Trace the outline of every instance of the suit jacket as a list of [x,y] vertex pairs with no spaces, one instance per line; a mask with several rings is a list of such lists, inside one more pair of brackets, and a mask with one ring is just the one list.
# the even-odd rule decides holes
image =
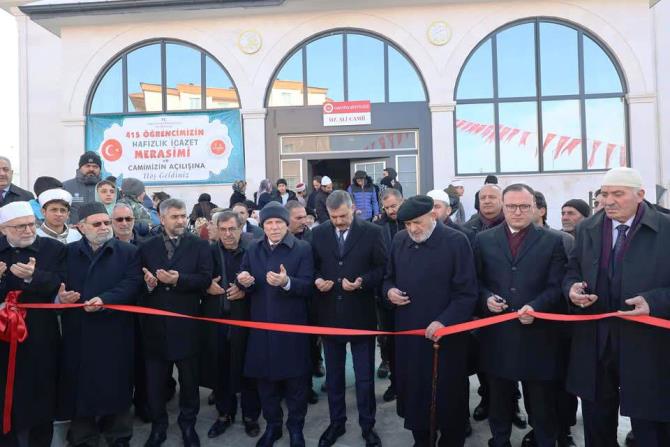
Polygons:
[[0,207],[15,201],[29,201],[35,198],[32,193],[17,186],[11,182],[9,189],[6,193],[3,198],[0,202]]
[[[154,274],[159,269],[179,271],[179,277],[176,285],[159,283],[155,289],[146,292],[142,300],[144,306],[195,316],[199,315],[201,297],[212,282],[212,258],[208,242],[200,239],[187,231],[183,236],[172,258],[168,259],[164,239],[162,234],[149,239],[140,246],[141,264]],[[199,347],[198,321],[170,317],[144,316],[142,320],[142,333],[146,355],[173,360],[185,359],[197,355]]]
[[[619,369],[621,414],[629,417],[664,422],[670,421],[670,349],[670,331],[634,322],[614,319],[619,331]],[[640,295],[648,302],[651,316],[670,320],[670,218],[643,202],[644,213],[636,230],[628,236],[630,242],[621,264],[621,309],[630,310],[631,306],[625,305],[624,300]],[[601,211],[582,221],[578,226],[575,246],[568,261],[568,269],[563,285],[564,295],[568,297],[570,287],[576,282],[586,281],[593,290],[598,279],[602,242],[602,231],[605,214]],[[580,322],[573,327],[573,338],[567,382],[568,390],[584,399],[594,402],[597,380],[597,361],[598,357],[597,322]],[[582,308],[569,304],[571,312],[578,314],[594,314],[607,312],[607,306],[604,300],[597,300],[590,307]]]
[[[475,254],[479,283],[479,304],[481,316],[495,315],[488,310],[486,302],[493,293],[505,299],[509,308],[504,312],[515,312],[527,305],[540,312],[561,312],[563,303],[561,285],[565,271],[566,257],[561,236],[531,224],[515,258],[512,257],[506,232],[506,223],[482,232],[475,237]],[[548,380],[557,379],[561,368],[558,352],[559,334],[558,325],[552,322],[536,319],[531,325],[523,325],[518,319],[481,329],[479,334],[480,348],[480,366],[483,371],[496,376],[512,380]]]
[[[356,218],[352,222],[344,246],[344,254],[340,256],[335,226],[329,221],[316,227],[313,231],[312,244],[314,257],[315,277],[333,281],[335,284],[330,291],[324,293],[317,290],[314,302],[316,306],[318,323],[323,326],[375,330],[377,326],[376,312],[375,291],[382,283],[386,261],[387,251],[381,226]],[[362,289],[348,292],[342,288],[342,279],[347,279],[353,283],[359,277],[363,278]]]

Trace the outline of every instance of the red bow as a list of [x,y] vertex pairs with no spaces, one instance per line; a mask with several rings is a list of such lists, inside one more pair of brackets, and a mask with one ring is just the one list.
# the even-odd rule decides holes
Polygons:
[[6,434],[10,431],[11,423],[11,415],[13,400],[13,390],[15,375],[17,344],[24,341],[27,337],[28,333],[25,321],[26,309],[18,308],[18,301],[21,291],[10,291],[6,296],[4,306],[0,311],[0,340],[10,343],[10,347],[7,371],[7,377],[5,389],[5,398],[3,412],[3,433]]

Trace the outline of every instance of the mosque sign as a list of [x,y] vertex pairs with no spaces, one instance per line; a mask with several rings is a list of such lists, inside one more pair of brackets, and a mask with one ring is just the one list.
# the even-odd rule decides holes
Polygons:
[[323,104],[323,126],[340,126],[363,125],[371,125],[371,104],[369,100],[364,101],[352,101],[338,102],[328,101]]
[[212,184],[231,183],[245,176],[243,143],[239,110],[207,113],[142,115],[138,116],[120,115],[88,116],[86,128],[86,150],[98,151],[103,161],[103,169],[106,174],[121,178],[134,177],[149,185],[194,184]]

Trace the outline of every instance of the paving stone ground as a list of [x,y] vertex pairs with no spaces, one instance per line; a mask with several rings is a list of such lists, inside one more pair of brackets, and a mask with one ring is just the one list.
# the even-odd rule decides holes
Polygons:
[[[382,396],[389,383],[387,379],[376,379],[377,415],[376,429],[382,440],[385,447],[412,447],[412,434],[403,428],[402,420],[397,416],[395,402],[383,403]],[[237,447],[254,446],[258,438],[250,438],[246,435],[238,414],[235,424],[220,437],[213,440],[207,439],[207,431],[218,415],[214,407],[206,404],[209,390],[201,388],[201,408],[196,428],[200,436],[202,446]],[[353,375],[350,356],[347,367],[347,413],[349,418],[346,425],[347,433],[338,440],[335,447],[357,447],[364,446],[358,425]],[[319,402],[315,405],[309,405],[304,432],[307,446],[317,446],[319,437],[329,423],[327,400],[326,394],[319,391]],[[168,404],[171,424],[169,428],[167,441],[165,447],[182,447],[181,435],[176,423],[178,411],[178,397],[174,397]],[[473,433],[466,443],[466,447],[486,447],[490,432],[487,421],[477,422],[471,419]],[[131,446],[138,447],[143,446],[150,432],[150,424],[142,423],[139,419],[135,419],[134,435],[131,441]],[[584,446],[581,410],[578,414],[577,424],[573,429],[574,438],[578,446]],[[64,441],[65,425],[56,426],[53,447],[67,447]],[[630,429],[630,419],[621,417],[619,423],[619,441],[622,446],[626,434]],[[470,383],[471,392],[470,406],[471,410],[479,403],[479,397],[476,392],[478,385],[477,378],[473,376]],[[520,446],[521,440],[527,430],[520,430],[513,428],[512,447]],[[287,431],[284,429],[284,437],[274,445],[281,447],[289,447]],[[314,379],[315,390],[319,390],[324,379]],[[264,422],[261,417],[261,433],[264,428]]]

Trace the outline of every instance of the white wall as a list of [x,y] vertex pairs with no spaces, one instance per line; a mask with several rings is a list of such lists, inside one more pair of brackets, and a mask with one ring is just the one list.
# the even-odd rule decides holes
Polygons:
[[[427,83],[433,122],[434,172],[436,187],[442,186],[454,175],[452,122],[454,109],[453,94],[456,78],[467,55],[486,35],[508,22],[522,18],[540,16],[560,18],[578,24],[601,38],[620,62],[629,86],[632,165],[642,171],[646,187],[653,199],[654,186],[660,179],[655,89],[654,21],[647,0],[573,1],[529,1],[448,4],[405,7],[367,7],[351,0],[322,4],[322,10],[308,12],[309,3],[287,0],[286,7],[259,9],[252,14],[233,16],[228,14],[208,19],[132,23],[124,22],[122,15],[114,25],[95,25],[95,15],[90,18],[90,25],[62,28],[62,55],[56,49],[52,39],[43,39],[49,46],[30,46],[30,60],[60,58],[62,70],[58,87],[60,98],[48,100],[61,102],[47,113],[31,108],[30,151],[31,179],[51,169],[58,176],[69,176],[79,154],[83,150],[84,132],[84,107],[89,90],[100,70],[115,54],[138,41],[159,37],[183,39],[200,46],[209,51],[224,64],[238,87],[244,120],[247,178],[252,191],[265,175],[264,134],[264,96],[273,72],[286,54],[303,40],[326,30],[343,27],[365,29],[392,40],[413,59]],[[525,181],[543,190],[550,203],[550,221],[556,224],[557,207],[565,201],[575,197],[588,198],[588,192],[597,188],[601,174],[584,174],[500,177],[506,183]],[[454,32],[449,44],[434,47],[426,37],[427,28],[434,20],[446,20]],[[246,55],[237,48],[237,37],[243,30],[256,29],[263,37],[263,47],[256,54]],[[41,157],[45,147],[34,140],[43,128],[60,128],[61,140],[50,133],[49,138],[53,145],[58,142],[58,159]],[[39,71],[30,82],[29,89],[55,93],[47,86],[53,69]],[[484,178],[468,178],[465,185],[472,194]],[[203,188],[180,188],[187,200],[198,195]],[[216,195],[225,194],[221,187],[205,187]],[[665,0],[655,7],[668,9]]]
[[[661,157],[659,164],[661,183],[664,187],[670,189],[670,65],[670,22],[670,0],[662,0],[651,9],[654,17],[655,45],[657,92],[657,97],[659,132],[659,141]],[[666,205],[670,203],[670,192],[667,192],[663,198]]]

